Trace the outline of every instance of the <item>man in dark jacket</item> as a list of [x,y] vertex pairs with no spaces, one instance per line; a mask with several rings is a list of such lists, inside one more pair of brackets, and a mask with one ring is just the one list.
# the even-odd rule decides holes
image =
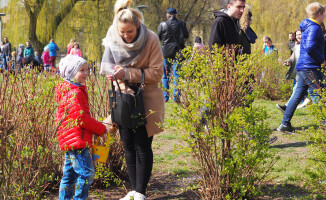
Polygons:
[[[170,73],[172,67],[174,79],[174,83],[176,87],[179,76],[178,73],[180,66],[177,61],[178,57],[177,52],[179,52],[185,47],[184,40],[189,37],[189,34],[186,25],[183,21],[177,19],[177,15],[178,11],[174,8],[169,8],[167,11],[167,21],[163,21],[158,28],[158,36],[162,43],[162,49],[164,57],[163,85],[165,90],[164,93],[165,102],[169,101],[169,94],[167,90],[169,89]],[[179,93],[175,88],[174,93],[174,101],[179,102]]]
[[245,0],[228,0],[227,10],[226,12],[216,11],[214,13],[215,19],[211,27],[211,28],[210,34],[208,43],[211,49],[215,44],[222,45],[240,44],[239,38],[240,30],[239,22],[238,22],[242,15],[244,11],[245,5]]

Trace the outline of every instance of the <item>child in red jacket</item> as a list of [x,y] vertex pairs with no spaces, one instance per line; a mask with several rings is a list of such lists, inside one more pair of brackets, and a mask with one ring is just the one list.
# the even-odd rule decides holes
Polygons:
[[94,179],[95,172],[90,153],[88,148],[92,147],[92,135],[94,134],[101,135],[106,132],[106,126],[96,120],[90,116],[88,97],[85,84],[89,73],[88,63],[81,57],[70,55],[68,55],[60,61],[59,68],[64,81],[60,82],[56,88],[55,93],[55,99],[58,104],[55,121],[58,128],[57,132],[60,148],[65,151],[65,161],[63,171],[63,176],[61,180],[59,192],[59,200],[64,199],[71,199],[74,193],[73,199],[87,199],[88,195],[88,191]]

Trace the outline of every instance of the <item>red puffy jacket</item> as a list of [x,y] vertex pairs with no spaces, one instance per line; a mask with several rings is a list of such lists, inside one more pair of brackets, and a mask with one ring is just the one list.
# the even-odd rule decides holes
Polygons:
[[92,146],[92,134],[94,133],[100,135],[106,132],[106,127],[101,123],[94,119],[90,115],[88,101],[88,95],[86,91],[86,86],[78,86],[68,83],[64,81],[59,83],[55,90],[55,99],[58,104],[56,115],[55,124],[57,128],[58,126],[57,132],[60,148],[63,150],[70,150],[79,149]]

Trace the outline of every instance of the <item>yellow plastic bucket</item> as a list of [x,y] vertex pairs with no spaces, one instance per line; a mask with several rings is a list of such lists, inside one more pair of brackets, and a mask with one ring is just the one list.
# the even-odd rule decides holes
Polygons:
[[102,163],[106,163],[109,153],[110,148],[109,145],[111,137],[110,138],[110,133],[108,133],[106,144],[105,146],[98,146],[99,138],[101,137],[98,137],[95,144],[93,145],[92,150],[92,157],[93,161]]

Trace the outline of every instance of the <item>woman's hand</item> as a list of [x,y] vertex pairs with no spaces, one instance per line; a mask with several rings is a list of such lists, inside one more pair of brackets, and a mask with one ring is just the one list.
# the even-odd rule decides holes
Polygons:
[[124,79],[125,75],[125,69],[124,68],[120,66],[116,66],[115,69],[114,76],[118,79]]
[[117,79],[124,79],[125,75],[125,70],[124,68],[120,66],[117,66],[114,68],[115,72],[114,71],[113,75],[107,75],[108,80],[112,81],[114,80],[113,76],[114,75]]
[[288,60],[287,62],[284,62],[283,65],[288,66],[292,65],[291,64]]

